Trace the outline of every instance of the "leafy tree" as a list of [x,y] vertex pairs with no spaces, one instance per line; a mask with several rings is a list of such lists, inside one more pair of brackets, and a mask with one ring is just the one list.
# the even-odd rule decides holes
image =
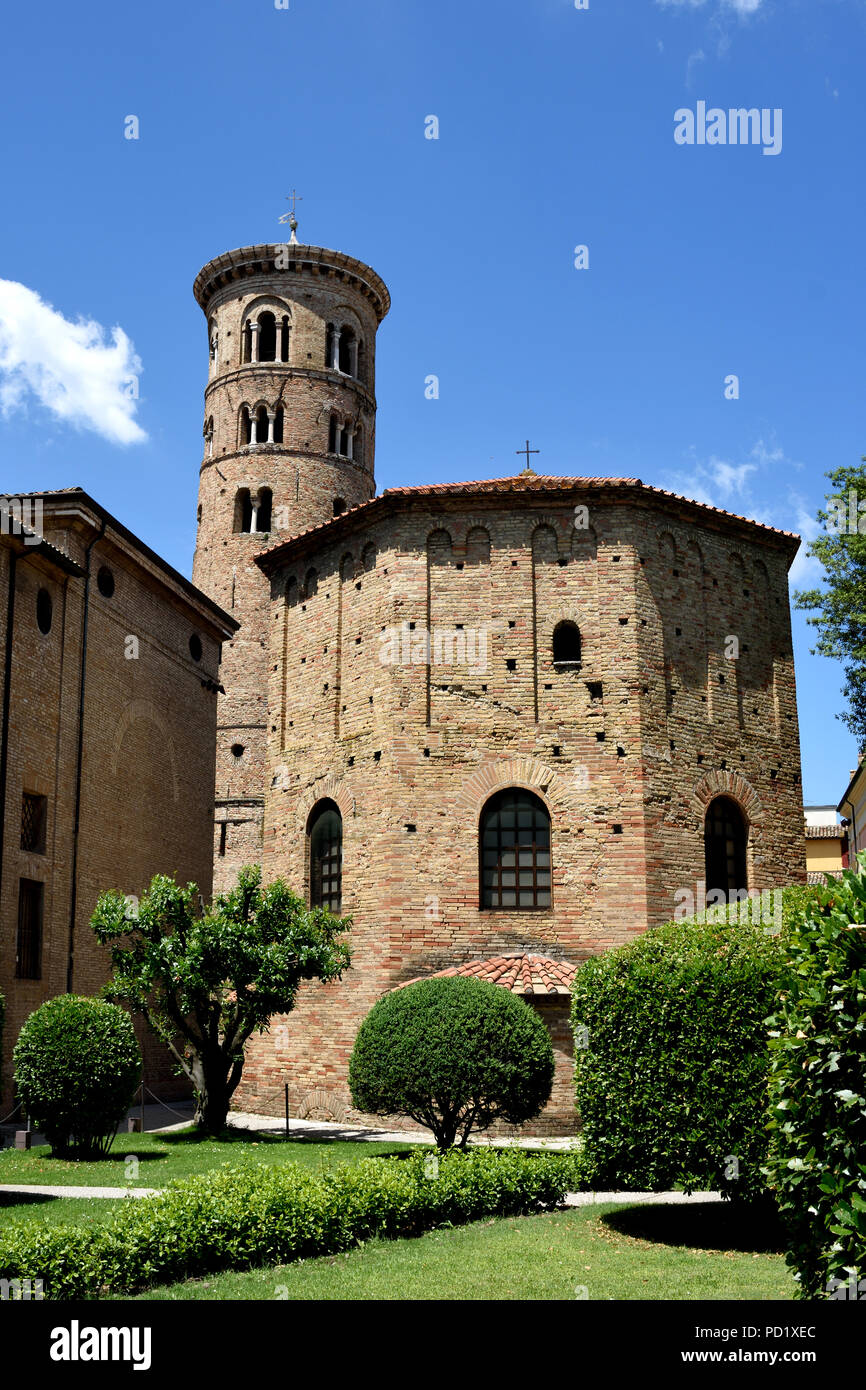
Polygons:
[[217,897],[210,908],[200,912],[197,885],[180,886],[171,878],[156,875],[135,913],[126,897],[113,891],[100,896],[91,924],[100,942],[110,944],[114,976],[104,991],[108,998],[124,1001],[143,1014],[158,1036],[166,1043],[193,1084],[197,1101],[195,1122],[208,1133],[219,1133],[225,1126],[229,1104],[242,1076],[245,1044],[253,1033],[266,1031],[270,1017],[291,1011],[302,979],[335,980],[350,964],[348,945],[340,938],[351,924],[321,908],[311,909],[280,879],[262,888],[260,867],[244,867],[232,892]]
[[788,974],[771,1025],[769,1092],[771,1137],[768,1168],[787,1235],[787,1261],[795,1269],[801,1298],[863,1299],[866,1288],[866,1080],[864,1076],[864,1035],[866,1031],[866,852],[857,856],[857,867],[828,882],[825,906],[817,905],[793,930],[788,949]]
[[377,1002],[361,1025],[350,1060],[349,1083],[354,1105],[367,1113],[407,1115],[432,1130],[439,1149],[449,1149],[461,1133],[461,1148],[466,1146],[472,1128],[486,1129],[497,1117],[517,1125],[536,1116],[550,1097],[554,1072],[554,1059],[547,1028],[534,1011],[521,999],[490,983],[456,976],[427,979],[389,993]]
[[818,559],[826,571],[822,581],[824,588],[799,591],[793,596],[797,609],[818,610],[807,622],[820,632],[815,652],[842,662],[845,676],[844,695],[849,708],[839,716],[857,740],[858,749],[866,747],[866,471],[864,459],[860,466],[836,468],[826,474],[834,492],[826,494],[827,508],[819,510],[817,517],[823,530],[809,545],[808,554]]

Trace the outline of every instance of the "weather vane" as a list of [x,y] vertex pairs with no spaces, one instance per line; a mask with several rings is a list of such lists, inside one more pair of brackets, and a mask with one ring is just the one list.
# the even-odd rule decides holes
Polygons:
[[286,201],[291,200],[292,206],[290,211],[280,216],[279,223],[284,224],[288,221],[291,231],[290,244],[298,245],[296,234],[298,224],[296,216],[296,203],[304,200],[297,195],[294,187],[290,198],[286,196]]

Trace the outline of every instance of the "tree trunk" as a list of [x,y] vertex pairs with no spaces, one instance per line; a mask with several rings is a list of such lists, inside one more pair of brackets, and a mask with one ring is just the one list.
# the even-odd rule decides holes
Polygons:
[[234,1086],[230,1086],[228,1073],[230,1065],[221,1053],[217,1051],[214,1055],[194,1057],[191,1067],[195,1089],[196,1107],[194,1122],[203,1132],[214,1135],[222,1133],[226,1128],[229,1105]]

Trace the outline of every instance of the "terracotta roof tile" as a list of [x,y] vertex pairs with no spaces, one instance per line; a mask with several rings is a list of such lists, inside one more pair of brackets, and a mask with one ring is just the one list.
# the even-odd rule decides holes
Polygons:
[[384,507],[391,500],[469,495],[504,495],[520,493],[564,492],[583,487],[618,488],[635,488],[652,497],[684,503],[705,513],[748,525],[766,533],[798,541],[798,535],[710,505],[664,489],[645,484],[639,478],[617,477],[538,475],[525,473],[494,479],[388,488],[382,493],[348,509],[339,515],[273,544],[254,558],[260,562],[301,540],[334,527],[345,527],[346,520],[365,510]]
[[422,979],[460,976],[484,980],[521,995],[570,995],[578,966],[565,961],[557,961],[547,957],[530,953],[522,953],[471,961],[404,982],[395,988],[403,988]]
[[847,829],[840,825],[827,825],[811,826],[807,824],[805,827],[805,837],[809,839],[841,839],[846,837],[847,833]]

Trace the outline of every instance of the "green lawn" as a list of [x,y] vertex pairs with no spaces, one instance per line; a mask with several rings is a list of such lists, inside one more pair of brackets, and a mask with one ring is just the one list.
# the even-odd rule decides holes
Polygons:
[[575,1300],[583,1287],[589,1300],[784,1300],[794,1298],[794,1281],[778,1251],[777,1232],[758,1229],[754,1220],[739,1226],[730,1207],[705,1203],[698,1206],[598,1206],[529,1217],[493,1220],[398,1241],[377,1240],[345,1254],[298,1262],[292,1265],[216,1276],[150,1290],[139,1299],[265,1300]]
[[[52,1157],[48,1146],[25,1150],[6,1149],[0,1153],[0,1184],[160,1187],[172,1179],[190,1176],[226,1164],[238,1167],[264,1163],[277,1165],[292,1162],[318,1169],[380,1155],[412,1150],[408,1144],[341,1141],[314,1142],[294,1139],[288,1142],[279,1136],[228,1130],[220,1140],[205,1138],[192,1128],[167,1134],[127,1134],[116,1137],[106,1160],[75,1162]],[[138,1160],[136,1177],[135,1165],[127,1164],[128,1156]]]
[[95,1199],[56,1198],[6,1193],[0,1193],[0,1231],[6,1231],[29,1223],[86,1225],[106,1221],[123,1200]]

